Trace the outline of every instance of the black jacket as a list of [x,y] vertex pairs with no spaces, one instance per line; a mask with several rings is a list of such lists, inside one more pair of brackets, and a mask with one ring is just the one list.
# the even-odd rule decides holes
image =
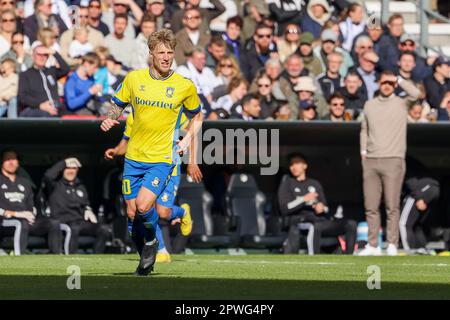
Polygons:
[[89,208],[89,202],[87,190],[78,178],[72,182],[65,180],[62,175],[65,168],[65,161],[63,160],[58,162],[45,172],[44,178],[47,188],[49,188],[49,204],[52,218],[57,218],[63,223],[68,223],[76,221],[80,221],[84,219],[84,211]]
[[241,70],[246,79],[251,83],[257,73],[260,69],[264,68],[265,62],[270,58],[271,48],[264,56],[260,56],[257,51],[255,45],[250,44],[248,49],[242,53],[240,60],[240,64]]
[[[43,78],[39,70],[33,67],[19,74],[19,78],[18,99],[20,104],[24,107],[39,108],[40,103],[49,100],[45,90]],[[70,68],[59,53],[55,53],[55,57],[60,67],[59,69],[55,67],[41,69],[44,76],[45,76],[46,84],[48,88],[55,105],[59,105],[59,98],[57,80],[69,73]]]
[[288,24],[295,24],[300,25],[303,16],[305,11],[305,7],[302,0],[281,0],[277,2],[273,2],[268,5],[269,10],[273,18],[278,24],[278,37],[283,35]]
[[290,176],[281,182],[278,191],[278,198],[280,211],[284,215],[297,214],[303,211],[315,211],[311,206],[315,203],[310,203],[302,202],[292,207],[291,203],[297,198],[305,195],[310,192],[318,192],[318,202],[323,203],[326,207],[327,203],[323,190],[322,185],[316,180],[308,178],[302,181],[300,181]]
[[416,200],[420,200],[421,199],[425,201],[425,203],[429,204],[433,201],[439,198],[440,191],[440,187],[439,182],[431,178],[426,177],[420,178],[415,177],[411,177],[405,181],[405,187],[408,195],[412,197]]
[[[37,40],[37,35],[39,28],[38,22],[36,14],[34,14],[25,19],[24,24],[24,31],[25,35],[29,38],[30,42],[31,43],[32,43]],[[60,16],[58,15],[53,14],[50,18],[50,20],[54,20],[57,25],[59,30],[59,34],[61,34],[68,29],[66,25]]]
[[339,89],[342,85],[342,80],[340,76],[337,77],[339,78],[334,79],[330,78],[327,74],[327,72],[321,73],[323,74],[318,75],[316,79],[320,86],[324,97],[326,101],[328,101],[330,97],[334,92],[339,90]]
[[450,79],[445,80],[444,84],[440,84],[434,77],[434,75],[431,75],[424,80],[424,84],[425,90],[427,96],[426,98],[431,107],[434,108],[439,109],[442,101],[447,91],[450,91]]
[[0,172],[0,216],[3,216],[4,210],[17,211],[29,211],[33,212],[34,202],[34,197],[31,182],[27,179],[16,175],[16,179],[14,182],[2,174]]
[[399,59],[400,51],[398,46],[399,44],[399,39],[394,37],[389,34],[383,34],[379,41],[379,60],[378,65],[381,71],[389,70],[396,72],[398,67],[397,63]]
[[346,109],[353,109],[355,112],[360,113],[363,109],[365,103],[368,99],[367,96],[367,92],[366,92],[364,87],[360,87],[355,94],[350,94],[346,88],[344,87],[343,87],[339,89],[339,92],[344,96],[345,104]]

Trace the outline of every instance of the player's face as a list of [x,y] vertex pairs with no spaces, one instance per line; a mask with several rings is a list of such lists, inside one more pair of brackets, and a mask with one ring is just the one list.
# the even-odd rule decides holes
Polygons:
[[152,64],[155,69],[161,74],[167,74],[170,70],[174,57],[174,50],[166,46],[166,45],[162,43],[157,46],[156,47],[152,53],[151,51],[152,60]]
[[289,168],[291,173],[293,177],[298,177],[302,175],[306,172],[307,165],[305,163],[298,161],[296,161],[292,163]]
[[15,152],[6,152],[3,157],[2,170],[9,174],[15,174],[19,167],[19,162],[17,156]]

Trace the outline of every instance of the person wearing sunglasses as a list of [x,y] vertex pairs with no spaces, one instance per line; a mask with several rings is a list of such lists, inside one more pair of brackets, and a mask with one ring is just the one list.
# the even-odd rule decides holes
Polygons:
[[21,72],[25,71],[30,68],[33,64],[32,56],[25,51],[25,37],[23,33],[19,32],[15,32],[12,36],[12,44],[10,50],[2,56],[0,57],[0,61],[4,61],[6,59],[12,59],[16,64],[16,73],[18,74]]
[[354,119],[352,118],[354,117],[349,118],[349,115],[353,116],[351,115],[352,111],[346,113],[345,99],[343,95],[338,92],[334,92],[330,97],[328,101],[329,113],[329,115],[323,120],[328,120],[332,122],[342,122],[350,120]]
[[8,10],[1,12],[0,19],[0,56],[4,55],[4,54],[10,50],[12,43],[12,36],[16,29],[16,19],[15,14],[13,10]]
[[279,109],[281,107],[281,103],[276,99],[272,93],[273,83],[272,79],[263,71],[256,79],[257,90],[256,92],[259,98],[260,105],[261,109],[260,116],[261,119],[272,119],[276,118],[276,113]]
[[[282,0],[280,1],[268,1],[269,5],[268,6],[270,12],[272,16],[278,25],[278,36],[280,36],[286,35],[285,29],[287,31],[293,27],[291,26],[297,26],[297,30],[301,22],[302,12],[305,8],[305,1],[291,0]],[[291,52],[286,55],[292,54],[294,52]]]
[[230,82],[233,78],[237,77],[242,78],[242,75],[238,64],[234,57],[229,56],[225,56],[220,60],[215,69],[216,83],[212,94],[213,100],[217,100],[220,97],[226,95],[227,89]]
[[[360,136],[360,148],[363,172],[363,188],[365,209],[368,226],[368,245],[358,254],[363,256],[374,255],[381,255],[381,243],[378,243],[378,233],[381,226],[381,220],[379,208],[382,199],[384,199],[387,216],[387,255],[394,256],[398,254],[400,207],[400,199],[405,169],[405,160],[407,145],[407,124],[408,108],[420,97],[420,90],[410,82],[398,77],[391,71],[382,71],[379,80],[379,95],[367,102],[364,107]],[[395,94],[395,89],[399,84],[407,94],[403,99]]]
[[102,16],[102,4],[101,0],[91,0],[89,1],[88,10],[88,20],[89,26],[101,32],[103,36],[107,36],[110,32],[109,27],[101,20]]
[[291,23],[286,26],[286,29],[283,37],[278,38],[277,44],[279,56],[282,64],[286,61],[287,57],[296,52],[300,44],[300,37],[301,31],[298,25]]
[[31,43],[37,40],[37,36],[39,29],[44,28],[52,28],[59,35],[68,29],[66,24],[61,17],[61,16],[52,12],[52,0],[37,0],[34,4],[35,9],[34,14],[26,18],[24,22],[24,33],[29,39]]

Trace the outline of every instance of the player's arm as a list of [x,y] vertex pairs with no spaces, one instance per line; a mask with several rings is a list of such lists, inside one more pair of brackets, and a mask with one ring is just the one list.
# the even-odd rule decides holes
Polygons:
[[130,75],[129,73],[122,82],[119,86],[112,100],[111,106],[107,114],[106,119],[102,121],[101,126],[100,125],[102,131],[106,132],[115,126],[119,124],[118,120],[122,114],[124,108],[131,102]]
[[128,144],[128,140],[124,139],[122,139],[116,147],[107,149],[104,154],[105,159],[107,160],[111,160],[115,158],[116,156],[120,156],[125,155],[127,148]]
[[202,112],[198,112],[191,120],[187,128],[187,133],[185,137],[181,141],[177,142],[179,148],[178,149],[178,153],[181,154],[186,152],[190,147],[190,146],[195,139],[199,132],[202,127],[203,120],[203,116]]
[[197,155],[199,142],[198,141],[198,134],[195,134],[192,138],[191,145],[190,143],[189,150],[189,162],[187,166],[187,172],[188,174],[192,179],[195,183],[200,183],[203,177],[202,173],[197,163]]

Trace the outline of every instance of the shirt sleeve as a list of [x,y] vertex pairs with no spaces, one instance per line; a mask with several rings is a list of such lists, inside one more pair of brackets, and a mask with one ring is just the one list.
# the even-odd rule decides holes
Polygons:
[[131,83],[130,74],[128,74],[123,81],[118,87],[115,94],[112,99],[113,102],[118,106],[124,108],[129,104],[132,102],[131,99]]
[[183,102],[185,109],[189,111],[190,113],[195,114],[199,113],[201,110],[201,103],[197,93],[197,90],[194,84],[191,82],[189,87],[187,91],[186,97]]
[[134,122],[133,113],[130,113],[127,118],[126,120],[126,124],[123,136],[123,139],[128,141],[131,135],[132,131],[133,124]]

